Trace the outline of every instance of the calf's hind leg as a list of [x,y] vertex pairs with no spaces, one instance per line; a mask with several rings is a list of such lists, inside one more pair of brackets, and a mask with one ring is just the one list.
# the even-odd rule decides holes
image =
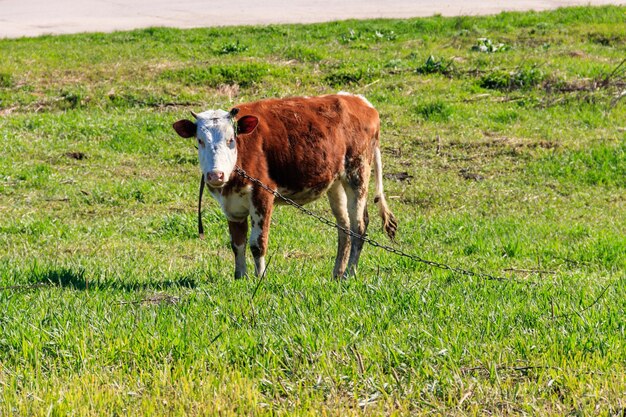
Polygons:
[[[350,224],[347,207],[347,199],[345,191],[341,181],[336,181],[327,192],[327,194],[332,212],[338,225],[349,230]],[[338,241],[337,252],[333,274],[333,278],[339,278],[344,274],[348,260],[350,245],[350,236],[340,229],[338,229]]]
[[[366,206],[367,202],[368,184],[370,172],[370,165],[363,162],[348,172],[343,183],[346,192],[348,213],[350,221],[350,228],[353,233],[363,236],[366,235],[369,219]],[[352,236],[348,264],[344,276],[355,276],[361,252],[364,244],[364,240]]]

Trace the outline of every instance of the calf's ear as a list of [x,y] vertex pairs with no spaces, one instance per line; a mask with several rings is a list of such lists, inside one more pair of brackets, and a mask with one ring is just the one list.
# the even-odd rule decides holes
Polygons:
[[247,134],[252,132],[257,126],[259,121],[257,117],[251,115],[247,115],[240,118],[237,122],[237,134]]
[[195,136],[197,128],[196,124],[188,120],[184,119],[176,122],[173,125],[174,130],[176,131],[178,135],[184,138],[189,138]]

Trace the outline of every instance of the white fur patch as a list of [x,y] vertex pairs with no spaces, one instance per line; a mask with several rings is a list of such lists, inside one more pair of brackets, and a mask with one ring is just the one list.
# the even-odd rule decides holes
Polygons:
[[262,233],[262,225],[263,217],[254,209],[250,214],[252,227],[249,240],[251,245],[256,245],[258,240]]
[[369,100],[366,99],[363,95],[359,94],[355,94],[343,91],[341,91],[337,93],[338,95],[351,96],[360,98],[365,104],[372,108],[374,108],[374,107]]
[[223,212],[228,220],[239,222],[243,219],[246,219],[249,214],[251,205],[250,200],[250,196],[252,188],[251,185],[246,185],[243,189],[233,192],[225,196],[219,191],[221,190],[210,189],[211,193],[221,206]]
[[[258,245],[258,241],[261,236],[263,232],[262,225],[264,218],[254,209],[250,214],[252,227],[251,230],[249,242],[251,247]],[[261,276],[265,270],[265,260],[263,255],[259,257],[254,259],[255,265],[255,271],[257,276]]]

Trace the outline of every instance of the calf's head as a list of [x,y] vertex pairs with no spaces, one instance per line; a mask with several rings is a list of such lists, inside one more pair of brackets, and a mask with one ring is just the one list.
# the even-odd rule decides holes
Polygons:
[[198,144],[198,150],[200,165],[205,182],[211,187],[216,188],[223,187],[234,170],[237,160],[237,135],[250,133],[257,127],[258,119],[254,116],[244,116],[237,119],[238,108],[234,108],[229,112],[222,110],[209,110],[198,114],[192,113],[196,121],[182,119],[172,125],[178,135],[184,138],[196,137]]

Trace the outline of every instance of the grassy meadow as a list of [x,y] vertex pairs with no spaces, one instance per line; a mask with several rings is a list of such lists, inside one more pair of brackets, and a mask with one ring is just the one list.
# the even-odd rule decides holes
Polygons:
[[[123,415],[624,415],[626,407],[626,7],[579,7],[539,13],[503,13],[496,16],[353,21],[308,25],[282,25],[184,30],[156,28],[126,32],[0,40],[0,416]],[[207,197],[203,214],[208,238],[198,240],[195,212],[199,174],[195,145],[176,136],[170,125],[191,110],[200,111],[268,97],[326,94],[342,90],[363,94],[380,110],[386,194],[400,225],[395,247],[426,259],[505,278],[498,281],[441,270],[365,245],[357,278],[339,282],[331,279],[337,232],[284,205],[273,212],[267,277],[235,280],[226,222],[215,202]],[[369,237],[387,244],[378,218],[372,218]],[[322,199],[308,207],[330,218],[328,203]]]

